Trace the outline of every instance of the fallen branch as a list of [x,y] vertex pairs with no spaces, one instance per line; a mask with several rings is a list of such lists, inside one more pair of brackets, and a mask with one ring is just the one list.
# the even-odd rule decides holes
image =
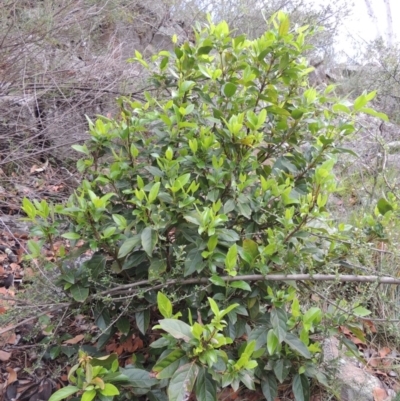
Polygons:
[[[326,281],[349,282],[369,282],[383,284],[400,285],[400,279],[385,276],[365,275],[345,275],[323,274],[292,274],[286,275],[282,274],[260,275],[245,275],[232,277],[230,276],[222,276],[219,278],[225,282],[244,281],[248,281],[252,282],[259,281]],[[148,286],[154,284],[154,281],[147,280],[143,280],[134,283],[123,285],[113,288],[94,294],[94,297],[112,295],[126,294],[130,292],[135,288],[147,285]],[[210,284],[209,278],[189,278],[191,279],[179,280],[180,279],[169,280],[164,283],[154,285],[150,289],[155,290],[175,285],[198,284]]]
[[48,313],[50,313],[70,306],[71,304],[67,303],[63,303],[55,306],[47,310],[41,312],[14,325],[5,327],[6,328],[0,329],[0,335],[23,325],[30,322],[35,319]]

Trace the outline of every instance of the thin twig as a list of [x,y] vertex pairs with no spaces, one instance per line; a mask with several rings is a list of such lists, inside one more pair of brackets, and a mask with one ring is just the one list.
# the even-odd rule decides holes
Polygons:
[[31,321],[36,319],[41,316],[46,315],[44,314],[50,313],[63,308],[69,307],[72,304],[68,303],[62,303],[64,304],[59,304],[54,307],[35,315],[20,322],[14,325],[6,327],[2,329],[0,329],[0,335],[23,325],[30,322]]
[[[248,281],[252,282],[259,281],[326,281],[349,282],[372,282],[385,284],[400,285],[400,279],[384,276],[368,275],[364,276],[356,275],[315,274],[277,274],[265,275],[256,274],[252,275],[245,275],[232,277],[230,276],[221,276],[220,279],[226,282],[243,281]],[[155,282],[148,280],[143,280],[131,284],[123,285],[94,294],[91,298],[110,295],[125,294],[133,290],[135,287],[139,287],[145,285],[150,285]],[[194,278],[182,280],[177,279],[171,280],[152,286],[153,290],[175,285],[198,284],[202,284],[209,283],[209,279],[204,277],[205,278]]]

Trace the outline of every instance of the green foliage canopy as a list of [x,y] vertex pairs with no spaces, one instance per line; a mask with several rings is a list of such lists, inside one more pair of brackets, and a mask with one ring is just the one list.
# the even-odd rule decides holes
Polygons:
[[[95,318],[104,335],[97,344],[100,348],[118,328],[127,333],[135,329],[146,335],[151,322],[160,321],[155,328],[167,333],[151,344],[151,358],[141,366],[152,370],[158,379],[167,379],[169,400],[182,400],[195,390],[198,400],[215,400],[217,387],[231,386],[236,390],[241,383],[251,390],[259,382],[267,400],[274,400],[278,383],[292,378],[296,399],[308,399],[310,376],[326,384],[326,377],[315,368],[315,355],[321,348],[308,336],[321,324],[322,314],[318,307],[305,308],[295,287],[268,284],[268,273],[323,273],[327,265],[346,255],[358,236],[348,225],[334,223],[327,208],[328,196],[336,189],[336,180],[332,171],[341,141],[354,132],[354,117],[358,111],[379,115],[365,106],[375,93],[361,95],[353,105],[341,102],[331,95],[334,87],[329,85],[322,94],[308,86],[307,76],[311,69],[303,55],[307,48],[306,39],[310,32],[307,27],[291,29],[286,14],[279,13],[271,19],[271,29],[255,40],[249,40],[243,35],[234,37],[225,22],[195,29],[195,42],[175,47],[174,52],[160,51],[148,64],[138,52],[131,61],[139,63],[150,71],[153,92],[146,92],[144,101],[122,98],[118,100],[121,112],[116,119],[101,117],[89,123],[91,139],[87,144],[73,147],[85,155],[77,164],[85,178],[66,206],[56,206],[52,213],[42,204],[25,201],[24,208],[29,217],[53,221],[35,228],[47,241],[59,233],[59,222],[67,220],[71,230],[62,235],[72,241],[82,240],[97,253],[77,270],[68,269],[61,257],[59,281],[77,302],[88,300],[96,303]],[[130,294],[130,306],[135,312],[136,328],[131,328],[125,316],[115,326],[105,307],[111,299],[101,299],[100,294]],[[220,277],[262,274],[266,279],[250,285],[245,280],[231,281]],[[149,311],[147,304],[157,305],[162,317]],[[176,286],[156,294],[172,278]],[[131,292],[130,283],[143,283],[140,291]],[[31,242],[30,247],[33,254],[40,249]],[[113,291],[112,282],[118,282],[119,287]]]

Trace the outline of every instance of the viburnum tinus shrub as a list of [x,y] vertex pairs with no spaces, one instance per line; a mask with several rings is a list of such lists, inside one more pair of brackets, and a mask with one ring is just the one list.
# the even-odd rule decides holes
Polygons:
[[[160,51],[148,64],[138,52],[131,61],[139,63],[149,71],[151,87],[141,100],[119,98],[120,114],[113,119],[101,117],[89,124],[91,138],[86,145],[73,147],[84,154],[77,166],[85,178],[66,206],[57,206],[55,212],[71,226],[64,236],[72,241],[82,240],[97,253],[78,269],[66,269],[61,258],[62,275],[58,279],[77,302],[93,302],[96,321],[104,332],[99,347],[115,332],[147,334],[148,346],[136,362],[161,381],[147,391],[154,397],[168,387],[169,400],[182,400],[194,391],[198,400],[215,400],[217,389],[229,386],[237,389],[241,383],[253,390],[260,384],[266,400],[273,400],[277,393],[277,382],[292,380],[296,399],[308,399],[310,377],[326,384],[325,376],[315,366],[319,345],[308,336],[322,324],[322,312],[317,306],[304,306],[309,300],[295,286],[267,281],[270,273],[319,273],[348,253],[352,243],[363,241],[363,237],[349,226],[333,222],[327,206],[328,197],[337,187],[332,171],[342,140],[353,133],[355,114],[361,112],[382,116],[366,106],[375,93],[363,94],[352,104],[341,102],[331,95],[335,86],[329,86],[321,93],[308,85],[307,77],[311,69],[303,55],[308,46],[304,43],[310,32],[306,27],[291,29],[287,15],[279,13],[271,19],[271,28],[255,40],[233,34],[225,22],[195,29],[195,42],[175,46],[174,52]],[[341,324],[352,317],[341,312]],[[325,313],[333,325],[335,312]],[[265,276],[265,280],[251,280],[256,274]]]

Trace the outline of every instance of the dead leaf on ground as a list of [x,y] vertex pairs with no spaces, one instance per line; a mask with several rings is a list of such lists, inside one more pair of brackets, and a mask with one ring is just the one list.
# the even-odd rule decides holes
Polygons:
[[377,331],[375,326],[373,322],[369,320],[364,320],[363,322],[365,326],[369,327],[368,328],[371,332],[372,333],[376,333]]
[[7,385],[8,385],[16,381],[17,379],[17,374],[14,369],[10,368],[12,367],[7,367],[6,369],[9,374],[7,381]]
[[11,353],[4,351],[0,350],[0,361],[5,362],[9,360],[11,356]]
[[381,388],[374,388],[373,392],[374,400],[375,401],[384,401],[386,400],[388,396],[385,390]]
[[391,351],[391,349],[387,347],[384,347],[380,349],[379,352],[380,357],[382,357],[382,358],[388,355]]
[[63,344],[69,344],[74,345],[78,343],[84,339],[84,335],[82,334],[80,334],[71,339],[64,341]]

